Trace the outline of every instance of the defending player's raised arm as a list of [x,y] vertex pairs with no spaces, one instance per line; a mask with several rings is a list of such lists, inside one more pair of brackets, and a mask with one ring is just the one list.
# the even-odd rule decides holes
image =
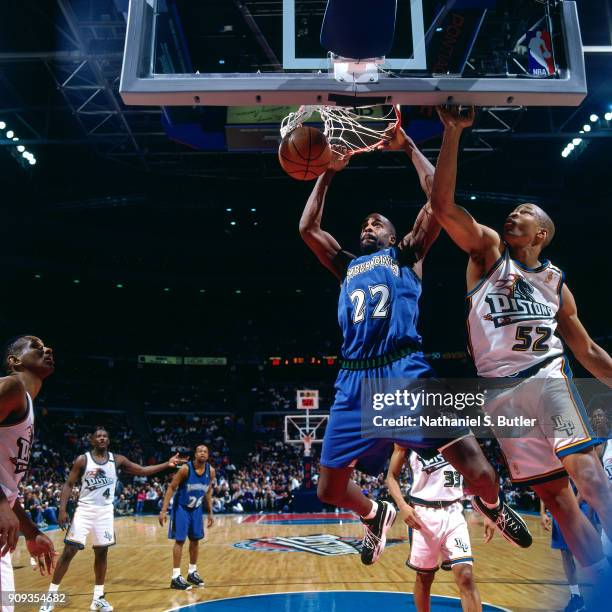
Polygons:
[[173,468],[179,465],[186,463],[187,459],[181,459],[179,453],[177,453],[167,461],[163,463],[149,466],[142,466],[132,462],[122,455],[115,455],[116,466],[130,474],[141,476],[150,476],[169,468]]
[[341,158],[335,154],[328,170],[318,178],[304,209],[299,224],[300,236],[317,257],[321,263],[331,271],[338,280],[342,281],[349,261],[354,257],[342,250],[341,246],[333,236],[321,228],[321,222],[327,191],[331,181],[336,172],[343,169],[348,162],[348,157]]
[[66,508],[68,500],[71,496],[74,488],[80,479],[85,469],[87,461],[85,455],[80,455],[73,464],[67,479],[62,488],[60,498],[58,517],[58,523],[61,529],[65,529],[67,522],[67,517]]
[[408,450],[397,445],[394,445],[394,450],[390,462],[386,478],[386,482],[389,492],[398,508],[403,521],[408,525],[416,529],[421,529],[421,525],[414,510],[405,500],[400,487],[399,480],[402,469],[406,461]]
[[578,317],[576,303],[572,293],[567,286],[563,285],[561,296],[562,303],[557,315],[559,333],[581,365],[596,377],[610,387],[612,387],[612,357],[592,339]]
[[159,516],[159,522],[162,527],[165,522],[168,509],[172,497],[182,482],[188,478],[189,470],[188,466],[185,464],[175,473],[166,490]]
[[472,125],[474,117],[474,111],[472,107],[467,115],[462,115],[458,107],[445,108],[438,107],[438,114],[444,126],[443,140],[435,172],[431,194],[431,201],[432,211],[444,229],[458,246],[472,256],[482,255],[487,249],[498,249],[492,260],[498,259],[501,242],[500,237],[494,230],[478,223],[466,210],[455,203],[458,152],[461,135],[463,129]]

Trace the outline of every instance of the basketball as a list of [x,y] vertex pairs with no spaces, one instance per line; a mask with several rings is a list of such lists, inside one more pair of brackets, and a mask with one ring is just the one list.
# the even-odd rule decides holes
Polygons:
[[312,127],[300,126],[283,138],[278,153],[280,164],[287,174],[296,180],[312,180],[323,174],[328,167],[331,160],[331,149],[325,135],[319,130]]

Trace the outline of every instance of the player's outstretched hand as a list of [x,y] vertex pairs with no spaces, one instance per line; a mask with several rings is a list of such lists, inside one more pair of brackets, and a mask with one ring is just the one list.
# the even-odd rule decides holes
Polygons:
[[1,504],[0,502],[0,556],[4,556],[6,554],[15,550],[17,544],[19,533],[19,520],[10,507],[8,502],[5,498]]
[[166,512],[162,512],[164,511],[160,512],[158,519],[160,526],[162,526],[163,527],[166,521]]
[[211,528],[214,524],[214,518],[212,514],[210,514],[208,515],[207,524],[207,528]]
[[400,509],[400,516],[404,523],[410,527],[414,529],[419,530],[423,527],[417,516],[415,509],[407,504]]
[[185,458],[180,457],[180,453],[177,452],[174,456],[169,459],[168,462],[169,467],[175,468],[176,467],[185,464],[188,460]]
[[42,576],[51,575],[55,567],[58,553],[55,551],[53,543],[46,535],[39,533],[34,538],[26,539],[26,545],[31,556],[36,559],[37,565],[33,566],[33,571],[39,570]]
[[496,529],[495,525],[492,521],[485,517],[484,520],[484,543],[487,544],[491,541],[495,533]]
[[348,149],[342,152],[332,149],[332,155],[331,160],[329,164],[328,169],[333,171],[338,172],[344,169],[348,164],[350,159],[350,155],[348,153]]
[[452,105],[453,106],[438,106],[436,107],[439,117],[445,128],[450,128],[463,129],[472,126],[475,116],[475,107],[464,107]]

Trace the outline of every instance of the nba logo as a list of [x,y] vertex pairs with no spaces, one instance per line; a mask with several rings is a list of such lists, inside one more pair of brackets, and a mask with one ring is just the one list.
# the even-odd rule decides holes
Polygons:
[[555,71],[551,40],[549,31],[543,30],[533,30],[527,32],[525,42],[528,48],[528,70],[531,75],[544,77],[553,75]]

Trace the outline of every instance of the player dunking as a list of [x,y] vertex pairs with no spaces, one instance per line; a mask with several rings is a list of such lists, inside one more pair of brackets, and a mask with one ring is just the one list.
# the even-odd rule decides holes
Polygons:
[[[205,495],[208,511],[207,528],[212,528],[214,521],[212,507],[212,484],[215,479],[215,471],[208,462],[209,452],[207,445],[201,444],[196,447],[193,461],[186,464],[176,473],[167,489],[159,517],[160,526],[164,525],[169,504],[172,498],[171,518],[167,537],[175,541],[173,549],[173,569],[170,588],[181,590],[191,589],[191,585],[203,587],[204,583],[197,570],[199,542],[204,536],[203,519],[203,503]],[[186,581],[181,575],[180,568],[183,546],[188,536],[189,540],[189,569]]]
[[[407,456],[407,449],[396,445],[389,466],[386,480],[389,491],[399,509],[401,518],[410,528],[411,550],[406,565],[417,572],[414,590],[414,602],[418,612],[429,612],[431,605],[431,589],[441,557],[444,568],[451,569],[460,593],[463,612],[478,612],[482,610],[480,595],[474,581],[472,568],[473,562],[469,532],[461,501],[464,495],[461,475],[439,454],[431,459],[424,459],[412,451],[408,455],[409,468],[413,479],[408,502],[404,498],[398,481]],[[493,527],[489,524],[485,524],[485,542],[493,536]]]
[[34,432],[34,413],[33,402],[42,388],[43,381],[55,371],[52,349],[44,345],[42,340],[34,336],[27,335],[16,338],[6,345],[3,356],[3,365],[8,375],[0,379],[0,590],[0,609],[4,612],[12,612],[13,607],[7,598],[15,589],[11,555],[16,547],[20,531],[24,534],[30,555],[36,559],[42,574],[46,571],[50,573],[55,564],[55,552],[51,540],[41,532],[26,514],[18,499],[19,484],[28,468]]
[[[574,297],[565,284],[563,272],[540,256],[554,236],[554,224],[548,215],[535,204],[520,204],[506,219],[502,237],[491,228],[481,225],[464,209],[456,205],[454,199],[459,141],[462,130],[473,123],[474,108],[465,116],[457,108],[437,110],[445,128],[430,201],[434,213],[455,243],[469,254],[467,277],[469,314],[468,325],[470,348],[479,376],[486,378],[508,377],[505,388],[491,390],[491,399],[484,404],[490,417],[514,402],[521,414],[537,418],[537,424],[526,438],[498,437],[514,482],[531,486],[556,519],[571,551],[581,564],[597,573],[605,569],[606,564],[597,532],[581,512],[568,482],[569,475],[583,498],[597,513],[608,536],[612,533],[612,490],[593,447],[598,443],[591,430],[585,410],[573,384],[558,332],[583,366],[608,385],[612,384],[612,358],[592,340],[578,318]],[[540,385],[536,391],[529,383],[535,380]],[[552,423],[555,428],[554,436],[548,432]]]
[[[329,233],[320,228],[326,193],[333,176],[346,165],[347,160],[336,157],[327,171],[318,179],[300,220],[300,235],[320,261],[341,283],[339,302],[339,321],[344,337],[341,366],[335,385],[336,393],[323,443],[318,495],[323,502],[351,509],[360,516],[364,525],[364,535],[361,559],[364,564],[374,563],[383,551],[387,532],[396,517],[393,505],[387,502],[372,502],[350,478],[355,465],[366,472],[378,475],[390,453],[392,440],[363,438],[361,430],[361,383],[366,379],[410,379],[431,377],[433,372],[422,353],[420,336],[416,328],[424,257],[440,232],[428,202],[420,211],[411,232],[398,242],[393,224],[379,213],[370,214],[361,224],[360,243],[362,255],[357,257],[345,251]],[[434,454],[438,451],[463,474],[471,489],[483,499],[478,501],[508,539],[521,546],[530,546],[531,537],[524,522],[517,514],[499,502],[496,476],[473,436],[458,432],[456,439],[428,439],[417,432],[406,445]],[[413,162],[425,194],[429,198],[434,168],[400,128],[387,146],[394,150],[403,149]]]
[[[97,427],[91,434],[91,450],[76,459],[61,492],[58,521],[61,528],[65,528],[67,524],[66,506],[74,488],[80,480],[81,485],[77,508],[64,540],[65,546],[54,572],[49,589],[50,593],[57,592],[61,581],[66,573],[72,560],[79,550],[83,550],[86,544],[87,536],[91,534],[94,553],[94,563],[95,583],[90,611],[111,612],[114,607],[104,598],[104,585],[107,567],[107,557],[108,547],[116,544],[114,528],[114,499],[119,469],[137,476],[149,476],[182,463],[178,453],[165,463],[144,467],[129,461],[126,457],[108,451],[110,441],[108,433],[103,427]],[[46,604],[40,608],[40,612],[49,612],[54,609],[53,604]]]

